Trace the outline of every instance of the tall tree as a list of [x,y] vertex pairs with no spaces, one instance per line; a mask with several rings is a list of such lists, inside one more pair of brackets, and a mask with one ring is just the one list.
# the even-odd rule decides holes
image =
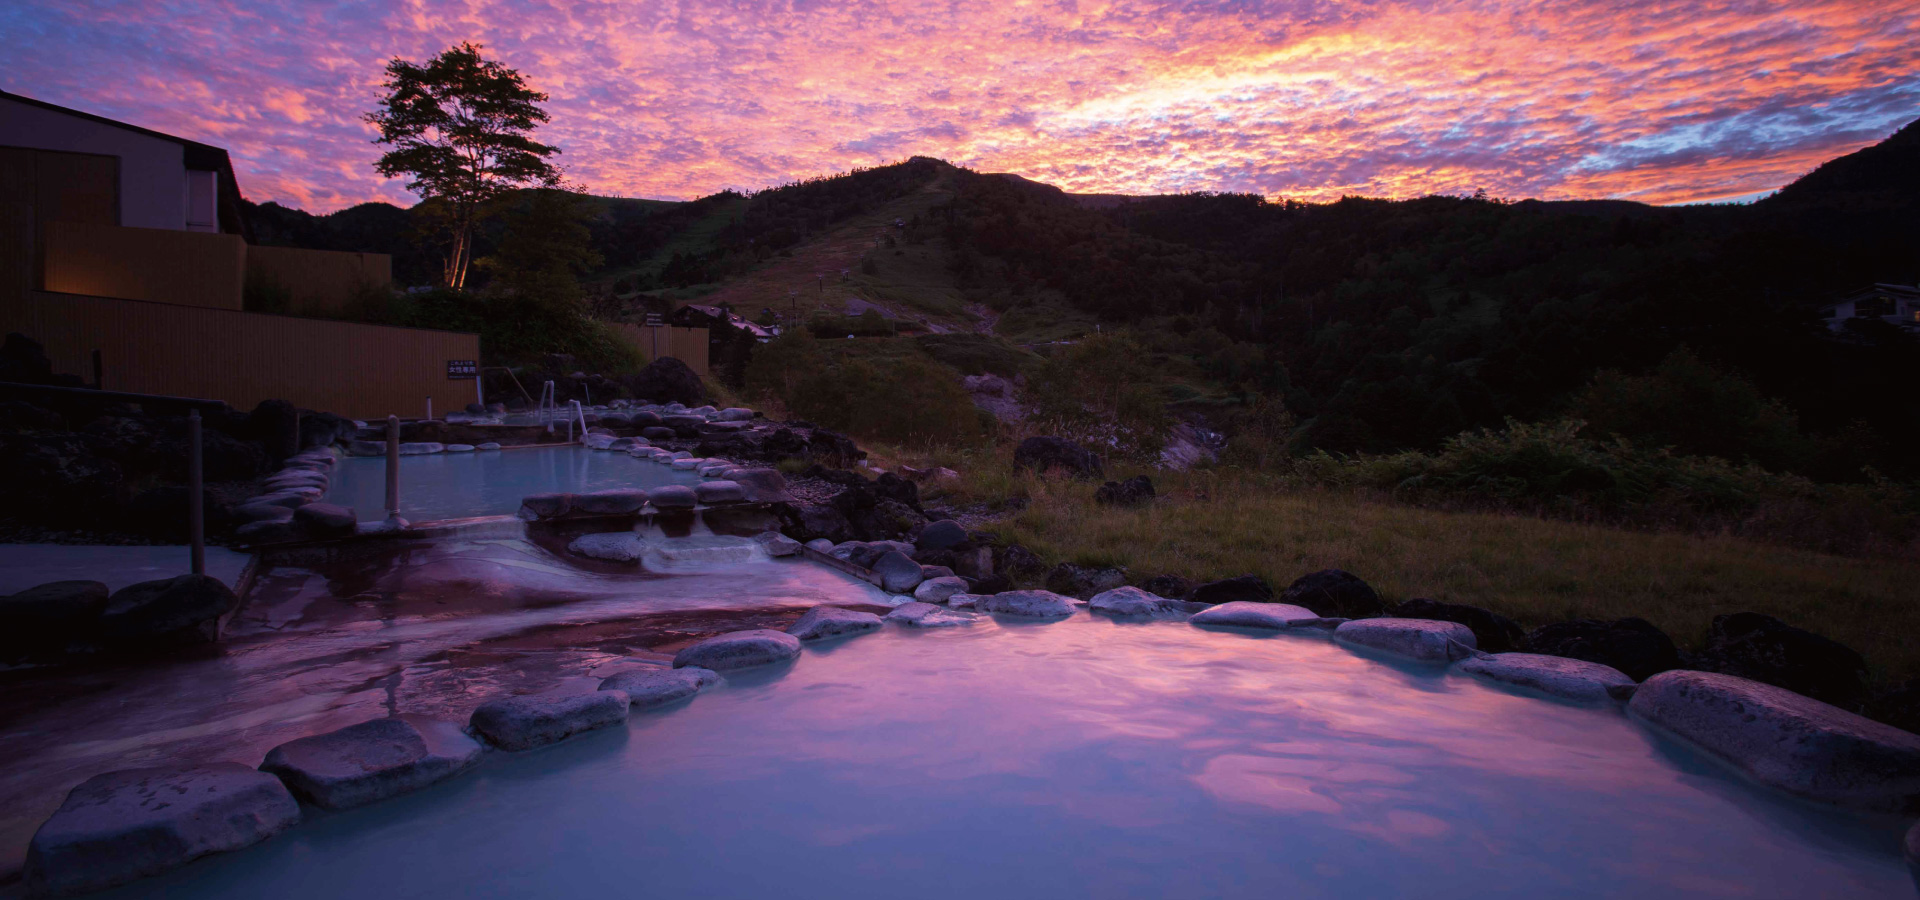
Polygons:
[[397,58],[389,62],[380,108],[364,117],[381,132],[374,142],[392,146],[374,166],[385,177],[408,177],[407,189],[442,205],[448,239],[443,278],[446,287],[463,288],[471,260],[473,227],[487,202],[516,187],[559,185],[560,171],[546,159],[560,150],[532,139],[532,131],[550,118],[540,106],[549,95],[529,88],[520,72],[481,56],[482,46],[464,42],[421,65]]

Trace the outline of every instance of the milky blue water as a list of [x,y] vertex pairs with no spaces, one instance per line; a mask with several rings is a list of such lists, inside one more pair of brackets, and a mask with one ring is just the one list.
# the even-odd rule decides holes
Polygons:
[[[401,516],[416,522],[516,513],[524,496],[546,492],[583,492],[622,487],[651,488],[668,484],[691,484],[700,480],[697,475],[621,453],[566,446],[401,457]],[[385,518],[385,458],[344,458],[335,465],[326,501],[355,509],[361,521],[378,521]]]
[[315,813],[289,833],[250,850],[208,859],[114,895],[227,898],[654,897],[743,898],[1239,898],[1912,897],[1898,851],[1903,822],[1813,807],[1760,789],[1607,709],[1580,708],[1498,690],[1459,675],[1381,662],[1317,638],[1200,630],[1179,622],[1123,624],[1082,614],[1055,624],[996,622],[926,633],[898,627],[807,650],[793,666],[741,674],[678,708],[637,714],[629,724],[528,754],[492,754],[478,771],[414,795],[346,813]]

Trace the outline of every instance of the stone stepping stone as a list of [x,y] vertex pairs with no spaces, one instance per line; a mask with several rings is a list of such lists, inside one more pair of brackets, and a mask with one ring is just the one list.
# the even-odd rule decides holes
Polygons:
[[752,420],[755,416],[755,412],[749,408],[727,408],[719,410],[715,417],[719,421],[730,422]]
[[602,691],[620,691],[628,696],[631,709],[647,709],[661,706],[693,696],[705,688],[719,682],[721,677],[712,670],[695,666],[680,668],[653,667],[636,669],[618,673],[603,680],[598,689]]
[[1378,650],[1421,662],[1443,663],[1468,657],[1476,646],[1475,638],[1470,628],[1458,623],[1421,619],[1373,618],[1346,622],[1335,628],[1335,638],[1343,643]]
[[566,516],[571,508],[572,496],[564,493],[541,493],[527,496],[523,498],[520,514],[522,518],[552,519]]
[[1095,594],[1089,601],[1089,609],[1115,616],[1138,617],[1161,615],[1181,611],[1178,603],[1136,587],[1124,586]]
[[771,557],[779,558],[800,555],[803,546],[798,542],[778,532],[768,531],[754,535],[752,539],[760,544]]
[[460,453],[473,452],[477,449],[474,445],[464,444],[448,444],[446,447],[446,452],[453,453]]
[[946,601],[946,605],[955,609],[970,609],[975,608],[979,600],[986,596],[969,593],[958,593],[949,596]]
[[1487,680],[1540,692],[1563,699],[1590,704],[1612,703],[1610,688],[1632,687],[1635,681],[1617,669],[1598,663],[1564,657],[1536,654],[1511,652],[1484,655],[1463,660],[1456,666],[1459,670]]
[[23,877],[30,894],[63,895],[95,891],[172,869],[206,855],[248,847],[281,832],[300,820],[299,804],[277,777],[237,763],[220,763],[202,766],[176,766],[123,770],[95,776],[77,786],[31,839]]
[[636,514],[648,502],[649,494],[646,490],[629,488],[617,488],[571,495],[570,515],[587,516],[615,516]]
[[623,723],[628,715],[631,700],[621,691],[609,690],[585,693],[528,695],[504,697],[488,701],[474,710],[469,726],[495,746],[508,751],[527,750],[559,742],[575,734]]
[[752,629],[717,635],[698,642],[683,649],[674,657],[673,666],[677,668],[696,666],[716,671],[729,671],[786,662],[799,657],[801,641],[792,635],[769,629]]
[[824,538],[818,538],[806,542],[804,546],[819,553],[831,555],[835,546],[832,541]]
[[1228,626],[1282,630],[1319,623],[1322,619],[1311,610],[1291,604],[1250,601],[1231,601],[1205,609],[1189,617],[1188,621],[1194,625]]
[[671,461],[671,467],[676,470],[685,471],[695,471],[704,460],[693,458],[682,458]]
[[693,509],[697,504],[697,499],[692,489],[684,485],[668,485],[653,489],[650,493],[650,502],[656,509],[666,510]]
[[501,449],[501,445],[496,442],[487,442],[476,445],[475,449],[479,451],[496,451]]
[[728,480],[714,480],[699,484],[693,487],[697,501],[703,505],[715,505],[740,503],[746,500],[744,489],[738,483]]
[[444,445],[438,442],[404,442],[399,445],[399,454],[403,456],[414,455],[427,455],[443,453],[445,449]]
[[1854,808],[1908,812],[1920,805],[1920,736],[1774,686],[1724,674],[1672,669],[1650,677],[1636,689],[1627,709],[1633,716],[1688,741],[1762,783],[1810,799]]
[[579,555],[602,560],[631,563],[641,560],[649,546],[647,541],[634,532],[611,533],[584,535],[569,543],[568,550]]
[[465,733],[458,724],[414,715],[369,720],[332,732],[287,742],[269,751],[260,769],[279,777],[298,797],[325,809],[345,809],[420,789],[466,770],[479,761],[485,748]]
[[810,641],[868,633],[881,627],[882,621],[880,617],[872,613],[822,605],[810,609],[786,629],[786,633],[802,641]]
[[977,624],[979,617],[971,614],[956,612],[924,601],[912,601],[897,607],[886,616],[886,620],[909,626],[928,628],[967,626]]
[[1063,618],[1073,615],[1077,608],[1075,602],[1070,598],[1046,590],[1023,590],[998,593],[981,597],[975,604],[975,608],[985,612],[1033,618]]
[[969,586],[965,579],[952,575],[946,575],[924,581],[914,589],[913,594],[916,599],[928,603],[944,603],[953,595],[967,592]]

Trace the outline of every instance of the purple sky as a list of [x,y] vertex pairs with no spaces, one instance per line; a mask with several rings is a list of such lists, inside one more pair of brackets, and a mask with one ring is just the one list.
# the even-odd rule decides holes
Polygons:
[[1324,2],[1320,0],[1037,2],[498,2],[494,0],[163,2],[13,0],[0,9],[0,88],[229,148],[247,196],[325,212],[370,199],[412,202],[398,184],[371,171],[378,152],[360,115],[373,107],[387,58],[422,59],[455,42],[474,39],[553,96],[544,140],[560,145],[570,177],[595,193],[685,199],[731,187],[749,189],[922,154],[1092,192],[1242,191],[1310,199],[1473,192],[1513,197],[1621,197],[1664,203],[1747,197],[1776,188],[1824,160],[1881,139],[1920,114],[1920,3],[1869,0],[1580,2]]

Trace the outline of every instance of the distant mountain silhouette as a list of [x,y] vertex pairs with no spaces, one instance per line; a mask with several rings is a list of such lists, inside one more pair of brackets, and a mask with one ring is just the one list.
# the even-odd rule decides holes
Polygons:
[[1774,205],[1792,205],[1814,203],[1849,206],[1860,205],[1882,206],[1891,203],[1905,204],[1920,196],[1920,119],[1916,119],[1880,143],[1829,161],[1783,188],[1763,202]]

